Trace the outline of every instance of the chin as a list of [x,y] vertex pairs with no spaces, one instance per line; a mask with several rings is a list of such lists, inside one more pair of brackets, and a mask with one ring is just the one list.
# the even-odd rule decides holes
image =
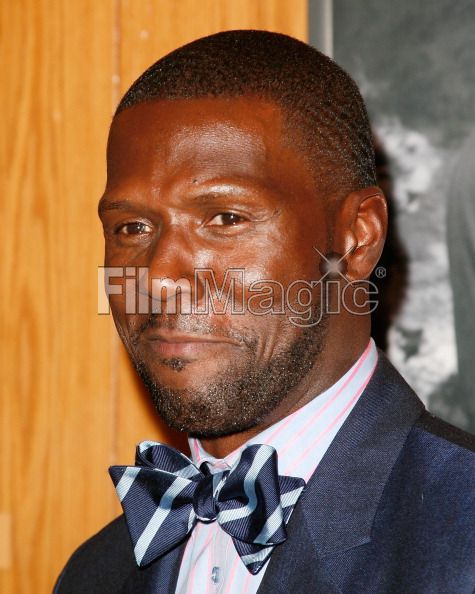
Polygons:
[[244,419],[221,419],[210,414],[208,418],[179,418],[169,415],[167,410],[156,404],[157,411],[162,419],[168,426],[185,433],[192,437],[202,439],[219,438],[243,432],[251,429],[259,424],[259,419],[246,420]]
[[[192,391],[201,392],[208,386],[212,386],[219,383],[224,374],[223,370],[230,370],[231,364],[228,359],[218,358],[210,358],[206,360],[196,360],[183,357],[159,357],[155,356],[138,357],[133,356],[132,362],[146,386],[155,385],[173,391]],[[234,373],[239,374],[239,368],[234,366]]]

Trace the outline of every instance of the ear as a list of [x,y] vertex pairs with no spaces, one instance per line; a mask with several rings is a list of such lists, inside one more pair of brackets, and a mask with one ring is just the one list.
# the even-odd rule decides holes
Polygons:
[[337,209],[335,222],[334,249],[338,252],[345,255],[346,267],[347,271],[346,276],[350,281],[355,281],[367,279],[376,265],[381,255],[387,231],[387,203],[381,189],[377,187],[369,187],[351,193],[342,201]]

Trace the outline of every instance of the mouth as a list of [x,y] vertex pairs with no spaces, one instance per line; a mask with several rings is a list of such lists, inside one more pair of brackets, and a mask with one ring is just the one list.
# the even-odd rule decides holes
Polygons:
[[191,360],[211,355],[221,349],[232,347],[241,347],[243,343],[230,337],[207,334],[184,333],[166,329],[154,330],[153,329],[144,332],[142,336],[146,343],[148,343],[155,353],[164,359],[179,358],[187,359]]

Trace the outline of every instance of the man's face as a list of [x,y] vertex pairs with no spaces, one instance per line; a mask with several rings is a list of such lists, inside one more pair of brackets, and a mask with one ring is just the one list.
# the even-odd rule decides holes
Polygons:
[[[125,110],[113,122],[109,141],[107,186],[99,208],[106,240],[106,267],[128,267],[129,282],[137,289],[136,300],[150,307],[141,313],[126,300],[125,279],[120,280],[122,295],[111,295],[111,306],[116,326],[136,367],[150,391],[160,414],[168,424],[200,436],[226,435],[268,423],[274,409],[288,397],[318,359],[325,342],[325,318],[318,324],[298,319],[297,293],[303,282],[317,281],[319,258],[314,248],[326,250],[328,231],[323,199],[319,197],[311,174],[303,158],[286,139],[283,116],[277,106],[252,98],[223,99],[205,98],[144,103]],[[173,288],[173,282],[182,279],[182,297],[171,306],[170,294],[154,288],[151,279],[166,279],[161,286]],[[228,291],[232,278],[235,282],[227,307],[212,286]],[[319,290],[314,290],[313,322],[319,317]]]

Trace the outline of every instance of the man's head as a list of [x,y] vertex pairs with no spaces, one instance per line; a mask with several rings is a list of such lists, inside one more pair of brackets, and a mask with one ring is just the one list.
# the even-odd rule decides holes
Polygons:
[[[367,279],[380,254],[385,228],[384,201],[374,183],[371,136],[363,103],[354,83],[339,67],[315,50],[286,36],[256,31],[239,31],[218,34],[192,43],[163,58],[140,77],[123,98],[112,123],[108,149],[108,181],[100,206],[106,240],[106,266],[125,267],[137,302],[143,303],[129,313],[126,282],[123,278],[120,294],[110,296],[116,326],[134,363],[151,392],[160,413],[170,425],[202,436],[223,436],[267,425],[300,406],[343,373],[368,340],[368,318],[346,308],[336,315],[334,290],[321,281],[322,253],[348,253],[345,268],[349,280]],[[169,290],[180,279],[179,313],[171,311]],[[151,279],[164,279],[157,293]]]
[[285,135],[293,145],[299,146],[309,163],[321,190],[345,195],[354,190],[375,185],[374,155],[371,132],[364,103],[356,85],[349,75],[329,58],[307,44],[285,35],[263,31],[239,30],[220,33],[196,40],[172,52],[155,63],[138,78],[120,101],[116,114],[139,103],[162,99],[190,99],[208,97],[234,98],[244,96],[254,96],[277,104],[285,114]]

